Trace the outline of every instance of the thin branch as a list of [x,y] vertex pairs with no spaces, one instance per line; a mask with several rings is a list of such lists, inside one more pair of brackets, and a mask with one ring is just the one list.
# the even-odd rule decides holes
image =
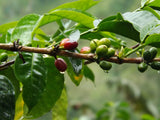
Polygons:
[[7,67],[13,64],[14,64],[15,61],[13,60],[10,61],[5,63],[1,65],[0,66],[0,70],[5,70],[3,69],[9,68]]
[[[22,51],[27,52],[32,52],[36,53],[47,54],[53,56],[55,56],[55,54],[61,56],[71,57],[83,59],[88,60],[85,64],[88,64],[96,61],[98,60],[94,57],[97,55],[90,53],[91,54],[86,54],[76,53],[68,51],[62,50],[56,51],[56,54],[54,50],[55,49],[49,48],[39,48],[33,47],[21,46],[17,46],[22,49],[20,49],[21,53]],[[104,59],[104,58],[100,60],[105,60],[111,62],[119,64],[126,63],[136,63],[138,64],[144,61],[143,60],[141,57],[135,58],[127,58],[119,59],[119,58],[115,56],[116,57],[112,57],[108,59]],[[3,49],[11,51],[17,51],[13,48],[15,47],[11,44],[4,44],[0,43],[0,49]],[[156,58],[152,61],[160,61],[160,58]]]

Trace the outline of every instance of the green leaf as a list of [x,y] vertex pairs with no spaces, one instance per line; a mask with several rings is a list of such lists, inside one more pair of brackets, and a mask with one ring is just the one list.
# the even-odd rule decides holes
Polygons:
[[64,58],[67,63],[67,72],[73,83],[78,86],[79,85],[81,81],[83,76],[82,65],[82,60],[81,59],[71,58]]
[[93,72],[92,71],[89,67],[85,65],[83,69],[84,76],[89,79],[93,82],[95,81],[95,77]]
[[147,6],[151,6],[151,7],[160,9],[160,1],[158,0],[151,0],[153,1],[150,0],[147,5]]
[[156,120],[154,117],[148,114],[144,114],[141,116],[141,120]]
[[15,113],[14,120],[21,120],[19,119],[23,118],[24,110],[23,111],[24,107],[24,102],[22,96],[22,92],[20,95],[19,93],[18,99],[16,101]]
[[[153,34],[153,31],[156,27],[158,25],[158,21],[156,20],[157,21],[152,21],[150,24],[143,27],[140,32],[140,38],[143,43],[147,35],[151,34],[152,32]],[[157,30],[156,32],[158,32]]]
[[14,22],[8,23],[0,25],[0,34],[5,34],[8,30],[9,29],[14,28],[17,24],[19,22],[16,21]]
[[12,67],[8,67],[7,69],[1,70],[0,71],[0,75],[3,75],[7,77],[11,82],[14,88],[15,92],[15,98],[17,99],[18,96],[20,92],[20,87],[19,82],[16,78]]
[[69,60],[73,68],[75,74],[77,75],[81,73],[82,67],[82,60],[81,59],[73,58],[69,58]]
[[145,45],[150,45],[155,47],[160,48],[160,34],[155,34],[151,35],[148,37],[147,38],[145,41]]
[[99,1],[89,0],[80,0],[76,1],[68,3],[63,4],[49,11],[51,12],[57,9],[66,8],[74,8],[78,10],[84,11],[93,6],[97,4],[98,2]]
[[136,30],[140,32],[142,28],[156,20],[158,20],[158,19],[155,15],[148,11],[144,10],[143,11],[129,12],[123,14],[124,21],[125,20],[129,22],[133,25]]
[[2,75],[0,75],[0,112],[1,110],[0,115],[0,119],[3,120],[12,120],[14,118],[15,106],[15,94],[14,89],[12,85],[12,84],[8,78]]
[[64,75],[59,72],[56,68],[54,64],[55,59],[52,57],[48,57],[50,58],[45,58],[44,60],[46,68],[47,74],[46,80],[46,84],[45,91],[43,91],[43,92],[37,103],[33,108],[28,115],[28,116],[32,118],[36,118],[39,117],[48,112],[52,109],[56,102],[60,97],[64,86]]
[[130,38],[138,42],[140,42],[139,33],[133,26],[132,24],[126,21],[104,21],[104,22],[102,21],[98,26],[98,30],[101,31],[106,31],[111,32],[122,35],[126,37]]
[[22,82],[23,86],[23,99],[29,109],[29,111],[36,105],[43,92],[45,87],[46,71],[46,70],[43,58],[41,54],[33,53],[24,53],[22,54],[25,61],[25,63],[23,63],[23,60],[18,56],[15,61],[14,67],[14,71],[17,79],[21,82]]
[[87,14],[83,12],[76,9],[73,9],[70,8],[66,9],[58,9],[47,14],[51,15],[58,16],[62,18],[66,18],[72,20],[81,24],[87,27],[92,28],[95,26],[93,24],[94,18]]
[[[146,36],[150,31],[154,27],[160,23],[156,22],[158,23],[154,22],[159,20],[158,19],[155,15],[148,11],[143,10],[143,11],[128,12],[123,14],[123,19],[121,18],[123,20],[118,20],[114,17],[113,16],[111,20],[110,17],[105,19],[102,21],[101,22],[98,27],[98,30],[102,31],[106,31],[113,32],[117,34],[119,34],[132,39],[138,42],[143,41]],[[141,37],[140,35],[141,32]]]
[[67,108],[68,104],[67,97],[66,89],[63,89],[61,96],[59,99],[56,103],[52,110],[52,118],[55,120],[67,120]]
[[152,13],[154,15],[160,20],[160,14],[159,16],[158,11],[155,10],[148,6],[144,7],[143,9],[148,11]]
[[69,37],[70,41],[78,41],[80,38],[80,31],[78,30],[74,30],[76,31],[72,31]]
[[150,0],[141,0],[141,7],[142,7],[147,4]]
[[[80,0],[76,1],[68,3],[63,4],[49,11],[49,13],[53,12],[59,9],[69,9],[67,8],[79,10],[81,11],[84,11],[97,4],[98,2],[99,1],[89,0]],[[49,14],[47,12],[44,17],[42,22],[41,22],[40,26],[42,26],[51,22],[56,21],[62,19],[62,17],[60,16],[47,15]]]
[[35,30],[38,28],[40,23],[43,18],[43,14],[42,16],[35,14],[29,14],[31,15],[27,15],[20,20],[17,24],[17,25],[14,30],[12,34],[12,42],[18,39],[20,39],[20,43],[21,41],[23,45],[26,45],[31,43],[32,41]]

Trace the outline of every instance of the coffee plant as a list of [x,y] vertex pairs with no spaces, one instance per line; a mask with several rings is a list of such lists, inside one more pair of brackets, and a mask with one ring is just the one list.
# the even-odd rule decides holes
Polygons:
[[[160,60],[159,56],[160,40],[160,0],[141,0],[141,7],[132,12],[121,13],[102,19],[97,18],[86,11],[87,10],[98,3],[98,1],[92,0],[80,0],[72,2],[63,4],[41,15],[39,14],[30,14],[25,16],[18,21],[13,22],[0,25],[0,120],[26,120],[39,118],[46,113],[51,112],[53,119],[65,119],[67,107],[66,98],[66,91],[64,83],[65,79],[64,72],[69,76],[72,81],[76,86],[80,85],[82,78],[85,77],[94,82],[94,75],[91,69],[87,65],[96,62],[104,71],[111,72],[112,64],[123,64],[127,63],[134,64],[140,72],[145,72],[149,66],[154,70],[160,70]],[[55,22],[60,27],[51,35],[46,34],[41,27],[53,22]],[[90,45],[86,45],[80,49],[77,48],[79,41],[83,39],[84,40],[90,41]],[[125,41],[116,36],[119,35],[129,38],[127,41]],[[127,44],[131,41],[134,41],[135,45],[131,47]],[[102,117],[103,112],[99,112],[97,120]],[[107,118],[109,115],[106,115],[106,120]],[[120,112],[126,112],[125,110]]]

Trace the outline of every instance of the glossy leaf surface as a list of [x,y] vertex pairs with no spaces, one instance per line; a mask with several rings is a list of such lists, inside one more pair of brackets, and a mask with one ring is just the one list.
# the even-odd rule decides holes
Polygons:
[[16,77],[21,83],[22,81],[23,87],[23,99],[27,106],[28,106],[29,110],[29,111],[37,104],[38,100],[42,94],[42,93],[44,90],[46,83],[46,69],[43,58],[41,54],[33,53],[24,53],[22,54],[25,61],[25,63],[23,63],[22,59],[18,56],[15,61],[14,68]]
[[12,84],[8,78],[2,75],[0,75],[0,119],[3,120],[12,120],[14,118],[15,106],[15,95],[14,86],[13,88]]
[[59,72],[56,68],[54,64],[54,60],[56,60],[52,57],[48,58],[45,58],[44,60],[46,68],[47,73],[46,78],[46,85],[45,89],[41,95],[41,97],[39,99],[37,103],[33,108],[28,115],[29,116],[33,117],[31,118],[36,118],[41,116],[46,113],[50,111],[56,103],[56,102],[59,98],[61,95],[62,89],[63,91],[64,83],[64,75]]

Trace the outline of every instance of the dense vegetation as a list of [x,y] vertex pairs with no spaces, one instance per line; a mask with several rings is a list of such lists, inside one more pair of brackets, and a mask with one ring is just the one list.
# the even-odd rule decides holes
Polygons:
[[[88,13],[85,11],[99,2],[91,0],[80,0],[73,2],[64,4],[54,8],[47,13],[41,14],[30,14],[25,16],[18,21],[0,25],[0,30],[0,53],[1,51],[0,59],[1,63],[0,68],[0,76],[1,98],[0,103],[1,119],[43,119],[66,119],[67,100],[66,91],[64,84],[64,81],[68,76],[77,87],[81,83],[83,76],[88,79],[94,82],[95,81],[94,68],[93,71],[88,66],[88,64],[96,64],[107,73],[117,75],[111,79],[107,81],[107,85],[118,99],[117,92],[121,92],[129,103],[133,106],[135,111],[140,111],[147,114],[142,116],[142,119],[153,120],[159,118],[158,109],[144,96],[143,92],[134,86],[131,82],[117,79],[120,75],[116,71],[128,72],[128,70],[120,69],[122,67],[115,64],[135,63],[133,65],[138,72],[130,77],[138,78],[139,85],[141,82],[138,71],[143,72],[148,71],[148,78],[152,78],[153,71],[157,71],[160,69],[159,50],[160,43],[159,36],[159,13],[160,4],[158,0],[151,1],[143,0],[141,3],[141,7],[133,12],[119,13],[116,15],[107,17],[103,19],[99,19]],[[127,103],[119,101],[117,102],[109,102],[99,111],[94,115],[94,119],[125,119],[137,119],[137,113],[133,114]],[[58,26],[57,30],[48,35],[41,27],[54,22]],[[87,105],[74,105],[73,110],[81,109],[84,110],[91,108]],[[112,66],[116,65],[117,69],[112,73]],[[78,44],[81,45],[81,41],[85,41],[81,47],[76,48]],[[64,38],[70,39],[67,41],[62,45]],[[64,77],[63,71],[66,71],[67,76]],[[87,46],[81,50],[80,50],[82,46]],[[129,74],[125,73],[123,78]],[[71,119],[69,114],[67,118]],[[34,2],[29,1],[34,5]],[[132,69],[129,70],[132,74]],[[125,67],[131,66],[129,64]],[[131,1],[127,3],[128,5]]]

